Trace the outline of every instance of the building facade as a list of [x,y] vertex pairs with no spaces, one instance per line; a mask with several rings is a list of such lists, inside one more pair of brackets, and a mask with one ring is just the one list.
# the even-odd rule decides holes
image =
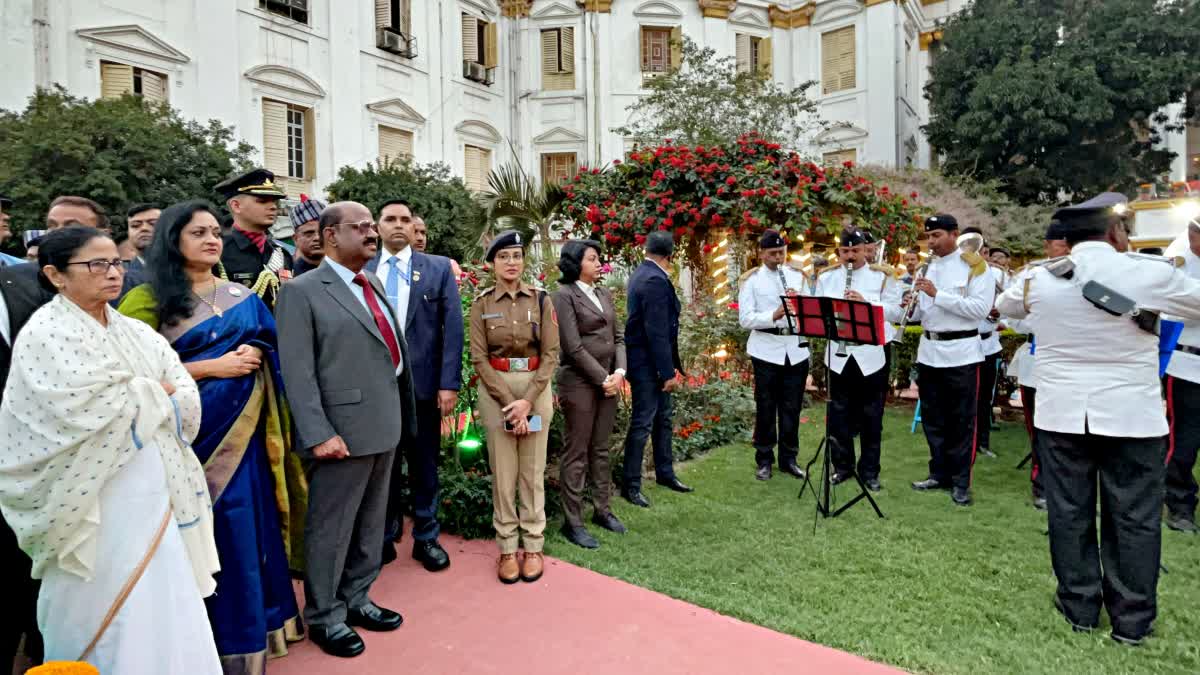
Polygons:
[[[1,108],[20,109],[36,87],[57,85],[85,97],[118,96],[126,92],[167,101],[189,119],[219,119],[260,150],[262,163],[279,176],[291,195],[322,192],[341,166],[362,166],[386,156],[409,155],[419,162],[444,161],[474,189],[483,189],[489,169],[516,158],[528,172],[550,180],[571,175],[577,165],[601,165],[621,156],[634,142],[613,131],[628,121],[627,107],[645,92],[644,83],[666,71],[679,59],[678,42],[683,35],[737,58],[740,68],[760,70],[787,87],[810,81],[823,118],[840,124],[815,139],[811,151],[829,161],[853,160],[884,165],[929,167],[932,159],[919,127],[929,116],[922,92],[938,35],[936,22],[961,8],[963,0],[349,0],[5,0],[0,4]],[[1200,167],[1200,133],[1169,136],[1166,144],[1178,153],[1178,179]]]

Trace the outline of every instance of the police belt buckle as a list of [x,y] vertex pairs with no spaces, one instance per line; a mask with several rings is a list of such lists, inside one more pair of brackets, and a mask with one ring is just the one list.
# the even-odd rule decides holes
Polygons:
[[530,372],[530,359],[526,357],[524,358],[508,358],[509,366],[509,372]]

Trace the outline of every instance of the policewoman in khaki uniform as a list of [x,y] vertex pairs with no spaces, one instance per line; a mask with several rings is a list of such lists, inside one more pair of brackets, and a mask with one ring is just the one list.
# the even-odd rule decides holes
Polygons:
[[[512,230],[501,233],[490,245],[484,259],[493,266],[495,286],[482,291],[473,304],[470,317],[470,353],[480,381],[478,409],[486,432],[490,466],[493,474],[494,525],[501,554],[498,563],[498,578],[506,584],[536,581],[543,573],[543,532],[546,526],[544,483],[548,434],[553,408],[550,383],[559,359],[559,336],[554,306],[549,295],[520,281],[524,270],[524,243],[520,234]],[[519,563],[516,555],[522,542],[525,556]],[[520,511],[516,506],[520,488]]]

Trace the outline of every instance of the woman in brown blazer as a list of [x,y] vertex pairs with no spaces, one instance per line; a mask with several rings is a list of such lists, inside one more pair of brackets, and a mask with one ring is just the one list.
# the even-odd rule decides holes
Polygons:
[[592,523],[616,533],[624,533],[627,529],[610,511],[611,475],[609,459],[611,436],[615,420],[618,396],[624,384],[626,356],[622,327],[617,319],[612,296],[607,289],[597,286],[601,273],[600,244],[593,240],[575,240],[564,244],[558,265],[562,273],[559,289],[552,296],[559,323],[561,358],[557,376],[557,387],[565,422],[564,452],[561,463],[562,504],[565,515],[563,534],[571,542],[585,548],[598,548],[599,542],[583,527],[581,501],[587,473],[591,475],[594,486],[592,497],[594,508]]

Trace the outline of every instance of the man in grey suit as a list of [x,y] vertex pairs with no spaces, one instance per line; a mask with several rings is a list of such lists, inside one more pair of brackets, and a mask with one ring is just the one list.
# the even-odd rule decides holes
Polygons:
[[282,373],[293,416],[300,455],[308,462],[309,500],[305,533],[305,616],[313,641],[329,654],[348,658],[362,653],[366,646],[351,626],[377,631],[395,630],[403,623],[400,614],[373,604],[367,594],[380,569],[392,462],[404,427],[415,419],[408,351],[393,310],[375,276],[361,270],[377,253],[378,233],[370,211],[359,203],[343,202],[329,205],[319,218],[325,261],[320,267],[283,285],[277,307]]

